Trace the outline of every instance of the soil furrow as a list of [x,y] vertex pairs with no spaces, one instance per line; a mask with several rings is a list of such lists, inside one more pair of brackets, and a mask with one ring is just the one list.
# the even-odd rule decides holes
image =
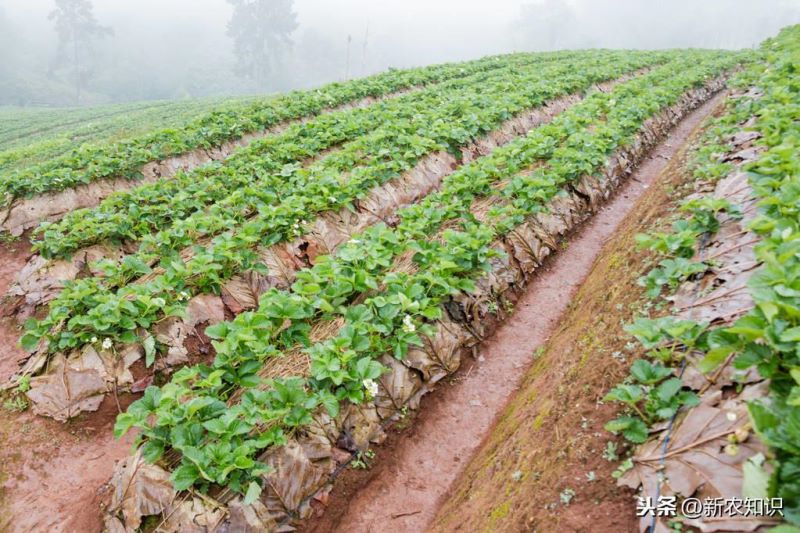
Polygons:
[[425,405],[410,431],[394,434],[387,445],[378,448],[375,465],[367,472],[348,471],[333,490],[325,514],[307,524],[308,531],[375,531],[390,528],[396,531],[420,531],[428,527],[451,486],[491,429],[498,415],[517,389],[536,352],[554,331],[577,289],[590,271],[606,240],[612,236],[625,218],[702,121],[716,108],[723,96],[718,95],[686,117],[657,147],[622,187],[613,200],[563,245],[564,249],[540,270],[517,305],[515,314],[478,350],[476,360],[466,366],[441,390],[422,400]]

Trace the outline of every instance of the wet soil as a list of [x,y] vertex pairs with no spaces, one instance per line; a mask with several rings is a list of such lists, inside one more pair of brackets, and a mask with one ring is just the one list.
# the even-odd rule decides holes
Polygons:
[[[113,397],[107,397],[97,412],[81,416],[64,424],[28,413],[16,413],[3,408],[0,417],[0,470],[2,510],[0,510],[0,530],[18,532],[42,531],[55,532],[89,532],[102,530],[102,506],[109,496],[105,486],[117,461],[127,458],[133,442],[133,436],[129,435],[118,442],[113,436],[113,426],[118,410]],[[134,399],[129,395],[118,398],[123,409]]]
[[[23,395],[6,394],[0,397],[0,505],[0,531],[88,532],[102,530],[101,505],[106,496],[103,487],[110,477],[114,464],[128,455],[133,439],[131,435],[120,441],[113,439],[112,428],[118,411],[117,400],[123,409],[133,400],[133,396],[107,397],[97,412],[78,417],[65,424],[15,410],[25,405],[13,403],[24,401]],[[21,330],[13,318],[5,317],[0,322],[0,344],[3,348],[0,358],[0,381],[5,382],[18,368],[18,361],[26,355],[17,343]],[[31,253],[28,240],[24,238],[0,245],[0,293],[4,295]]]
[[[18,370],[18,362],[25,357],[25,353],[19,346],[17,342],[21,334],[21,329],[16,320],[12,317],[0,312],[0,346],[2,346],[2,355],[0,355],[0,383],[5,382]],[[22,269],[32,254],[30,243],[26,236],[9,242],[0,243],[0,298],[7,293],[11,285],[15,281],[17,273]],[[0,311],[4,306],[5,302],[0,299]]]
[[[613,414],[611,407],[597,404],[609,387],[623,376],[629,363],[623,355],[612,357],[611,347],[626,344],[620,322],[630,317],[627,306],[641,293],[635,282],[641,266],[633,255],[632,234],[643,229],[642,222],[662,212],[670,201],[667,162],[681,160],[684,145],[702,121],[712,113],[724,96],[719,95],[688,116],[651,154],[606,207],[564,243],[564,249],[541,269],[517,304],[514,314],[479,350],[476,360],[465,364],[456,376],[423,400],[417,420],[396,431],[380,447],[369,471],[347,471],[341,475],[320,514],[305,525],[306,531],[421,531],[431,528],[443,531],[634,531],[636,527],[629,493],[616,489],[609,475],[614,465],[601,456],[609,436],[601,427]],[[624,234],[629,256],[613,251]],[[518,398],[504,410],[515,393]]]

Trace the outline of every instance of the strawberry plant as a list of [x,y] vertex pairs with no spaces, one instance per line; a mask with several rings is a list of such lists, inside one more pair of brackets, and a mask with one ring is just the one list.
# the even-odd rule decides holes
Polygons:
[[[181,293],[216,292],[224,281],[237,272],[259,267],[255,246],[266,246],[300,234],[299,222],[312,213],[340,207],[364,195],[364,191],[409,169],[426,153],[465,142],[506,118],[509,114],[586,86],[595,81],[640,65],[636,60],[618,64],[611,58],[608,64],[590,68],[581,73],[569,73],[566,66],[554,64],[551,72],[560,72],[561,80],[557,82],[541,81],[551,71],[520,72],[517,79],[500,79],[496,86],[481,85],[479,95],[465,96],[449,105],[428,111],[430,126],[422,126],[415,120],[394,122],[356,141],[347,149],[367,158],[364,165],[352,169],[345,183],[326,169],[336,158],[320,161],[319,166],[299,174],[300,179],[286,181],[295,193],[281,199],[280,204],[261,206],[257,216],[244,222],[235,233],[230,231],[215,236],[208,246],[194,246],[192,259],[185,261],[176,255],[181,245],[188,246],[205,232],[239,225],[236,217],[247,210],[242,203],[248,190],[238,191],[231,197],[239,199],[233,205],[219,204],[219,217],[207,212],[178,222],[167,232],[160,232],[144,240],[139,258],[143,264],[160,257],[164,273],[145,283],[125,284],[137,276],[124,262],[106,278],[86,278],[70,283],[50,306],[50,313],[44,320],[30,324],[24,339],[28,348],[45,336],[52,351],[80,346],[98,334],[129,338],[138,327],[148,328],[158,318],[158,311],[151,313],[150,301],[161,302],[166,314],[180,314],[184,303],[177,298]],[[450,114],[455,118],[464,116],[467,104],[473,115],[472,133],[461,123],[442,120]],[[385,142],[394,143],[392,158],[386,158]],[[134,308],[126,303],[140,299],[144,301]],[[572,167],[565,170],[573,177],[580,171]],[[115,312],[106,316],[102,310],[113,306]],[[112,294],[108,289],[117,285],[125,285]],[[570,154],[585,154],[585,150],[575,148]],[[525,91],[509,91],[521,84]],[[657,106],[661,103],[657,98],[649,105]],[[336,156],[348,158],[346,150]],[[672,70],[665,70],[659,76],[667,75]]]
[[62,156],[33,167],[5,175],[0,178],[0,191],[6,207],[18,198],[65,189],[104,178],[117,177],[136,179],[141,176],[140,168],[147,163],[201,148],[207,149],[241,137],[247,133],[261,131],[286,121],[319,114],[330,108],[368,97],[374,97],[417,86],[425,85],[511,65],[522,65],[571,57],[573,51],[539,54],[518,54],[505,57],[490,57],[462,64],[450,64],[407,70],[393,70],[364,79],[333,83],[321,88],[305,91],[295,91],[281,97],[260,99],[244,107],[215,111],[195,119],[177,129],[166,129],[108,144],[83,145]]
[[[718,154],[727,151],[726,142],[747,123],[747,129],[758,133],[755,142],[762,150],[755,161],[743,164],[753,193],[758,200],[759,213],[746,225],[761,239],[753,250],[761,266],[749,277],[748,288],[754,303],[752,309],[729,326],[709,329],[704,326],[667,317],[654,320],[641,319],[629,327],[646,348],[655,348],[664,343],[698,351],[703,357],[697,366],[701,371],[712,372],[729,359],[738,370],[754,368],[770,383],[769,397],[748,401],[748,408],[755,433],[771,450],[771,470],[767,496],[782,498],[784,518],[791,524],[800,525],[800,412],[800,237],[800,164],[797,155],[800,145],[800,128],[797,119],[800,107],[800,26],[784,29],[776,38],[765,41],[761,51],[767,66],[754,62],[733,83],[744,89],[757,88],[729,101],[724,114],[713,123],[704,137],[704,145],[698,150],[696,176],[712,181],[732,171],[732,164],[719,161]],[[741,217],[741,212],[727,201],[701,197],[684,204],[684,211],[691,214],[690,220],[676,222],[673,233],[639,237],[641,243],[671,257],[675,264],[661,265],[644,279],[655,290],[672,279],[666,267],[682,271],[674,277],[684,276],[693,269],[687,261],[694,255],[697,239],[702,233],[714,233],[719,227],[718,215],[724,211],[729,217]],[[629,406],[637,416],[612,422],[608,428],[639,440],[647,434],[635,419],[645,422],[650,414],[643,405],[645,393],[620,385],[608,397]],[[678,398],[664,413],[672,412],[673,405],[689,405]]]
[[[531,215],[542,212],[561,189],[587,172],[599,171],[615,148],[629,141],[648,117],[676,101],[689,86],[733,63],[734,59],[709,58],[708,63],[678,62],[642,78],[618,86],[610,93],[596,93],[552,122],[448,176],[440,191],[397,213],[401,221],[393,231],[383,225],[373,226],[338,249],[335,255],[321,258],[314,267],[302,270],[290,290],[272,289],[263,295],[258,309],[207,329],[217,353],[213,366],[180,370],[166,387],[179,391],[182,406],[203,397],[226,403],[226,418],[244,420],[250,440],[279,426],[286,430],[308,423],[315,409],[325,409],[334,417],[341,402],[362,403],[374,395],[383,367],[376,360],[385,354],[404,359],[410,346],[420,346],[435,330],[435,323],[442,315],[442,305],[454,295],[475,290],[475,280],[490,269],[490,260],[502,253],[491,245]],[[166,401],[153,412],[121,415],[116,426],[119,434],[134,426],[140,429],[143,445],[156,440],[155,448],[182,451],[171,444],[169,435],[183,424],[183,408]],[[281,380],[259,378],[257,370],[267,359],[298,348],[310,359],[309,375],[296,378],[290,408],[272,394]],[[653,418],[692,401],[668,380],[649,384],[653,397],[636,407]],[[306,334],[313,321],[345,320],[334,336],[311,344]],[[493,195],[504,199],[479,222],[468,212],[476,197]],[[392,270],[394,258],[406,251],[412,251],[415,270],[409,272]],[[694,328],[662,324],[678,338],[690,339]],[[215,433],[205,430],[197,442],[219,442]],[[458,229],[437,230],[449,219],[459,219]],[[223,416],[215,411],[204,411],[201,424]],[[232,467],[224,455],[214,467],[223,472]],[[179,467],[194,464],[193,458],[181,457]],[[283,337],[286,328],[296,328],[301,334]],[[246,369],[247,385],[241,388],[240,369]],[[252,411],[262,414],[253,424]],[[505,181],[499,190],[490,185]],[[533,173],[521,172],[534,165]],[[239,482],[236,491],[245,491]]]
[[672,370],[659,363],[654,364],[641,358],[633,363],[627,383],[617,385],[604,397],[604,401],[612,401],[621,403],[634,413],[619,417],[607,423],[605,429],[615,434],[621,434],[629,441],[635,443],[644,443],[649,435],[648,427],[659,421],[671,419],[680,407],[691,407],[700,403],[695,393],[684,389],[683,384],[679,378],[672,377]]

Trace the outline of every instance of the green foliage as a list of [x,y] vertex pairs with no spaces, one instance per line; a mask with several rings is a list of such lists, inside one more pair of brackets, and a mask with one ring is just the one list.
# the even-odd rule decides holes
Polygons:
[[667,344],[673,346],[684,346],[690,349],[702,341],[706,326],[690,320],[681,320],[670,316],[666,316],[654,319],[640,318],[625,326],[624,330],[631,334],[647,349],[653,349]]
[[[736,62],[732,55],[703,53],[681,57],[645,75],[619,85],[608,93],[596,92],[547,124],[448,175],[438,191],[397,213],[398,223],[393,229],[379,223],[339,247],[334,255],[316,258],[314,266],[299,271],[291,289],[271,289],[261,296],[258,308],[206,329],[217,353],[212,365],[181,368],[170,382],[136,402],[117,420],[117,435],[136,427],[146,456],[156,459],[168,450],[180,457],[177,486],[220,484],[244,493],[258,481],[258,466],[240,469],[244,456],[253,460],[266,448],[280,443],[285,434],[311,423],[313,414],[321,408],[335,416],[341,403],[363,403],[380,393],[383,366],[377,361],[386,354],[401,359],[435,333],[435,321],[442,317],[442,305],[459,293],[473,291],[477,280],[490,269],[490,261],[501,254],[491,245],[531,215],[543,212],[559,192],[586,174],[600,171],[616,148],[630,141],[648,117],[675,102],[688,87]],[[642,397],[636,405],[651,418],[692,400],[665,379],[655,379],[660,370],[640,367]],[[632,65],[611,63],[528,88],[527,107],[550,98]],[[266,381],[257,374],[268,358],[299,349],[310,358],[310,373],[306,376]],[[307,333],[313,323],[344,320],[334,336],[313,344]],[[479,224],[468,212],[476,198],[492,196],[502,199]],[[413,254],[414,272],[393,271],[394,260],[405,253]],[[693,329],[664,325],[676,335],[688,338]],[[347,198],[343,191],[330,188],[322,197]],[[641,434],[641,427],[633,421],[626,428],[629,435]],[[453,131],[453,138],[465,143],[469,136]],[[443,124],[436,125],[437,131],[448,131]]]
[[[734,85],[759,89],[730,101],[725,113],[710,128],[698,153],[695,175],[702,179],[715,179],[731,171],[731,165],[718,162],[715,154],[727,151],[726,141],[744,125],[760,134],[758,142],[764,150],[755,161],[744,166],[754,193],[759,199],[759,213],[747,224],[762,240],[754,249],[761,266],[751,277],[748,285],[755,307],[731,326],[712,329],[667,317],[654,320],[639,319],[627,328],[646,348],[662,350],[665,344],[702,352],[699,370],[711,372],[732,356],[734,367],[742,371],[754,367],[770,382],[770,398],[749,402],[749,412],[756,432],[772,452],[772,473],[766,486],[767,496],[783,498],[785,520],[796,525],[800,524],[800,382],[800,158],[800,121],[800,25],[783,30],[776,38],[766,41],[761,49],[767,65],[755,63],[738,75]],[[705,268],[704,264],[690,262],[700,235],[719,230],[719,213],[736,218],[743,214],[726,200],[699,197],[685,203],[681,211],[691,214],[689,219],[675,222],[672,233],[639,236],[641,244],[669,257],[640,281],[652,296],[658,295],[664,285],[671,287]],[[641,420],[654,421],[696,400],[684,395],[672,377],[646,392],[640,385],[620,385],[609,393],[609,399],[621,402],[636,412]],[[611,423],[609,430],[628,433],[635,442],[642,436],[628,416]],[[789,525],[775,529],[792,530]]]
[[654,364],[641,358],[633,363],[628,381],[615,387],[605,396],[604,401],[613,401],[623,404],[635,414],[631,416],[622,416],[607,423],[605,429],[615,434],[622,434],[628,441],[639,444],[645,442],[648,436],[648,427],[661,420],[669,420],[683,406],[691,407],[698,404],[698,398],[692,391],[683,390],[681,379],[672,376],[672,370],[659,363]]
[[[163,316],[180,314],[185,306],[184,293],[215,292],[235,273],[259,267],[255,248],[291,238],[303,232],[302,226],[309,215],[342,207],[363,196],[365,191],[407,171],[426,154],[445,147],[463,144],[516,112],[649,63],[663,61],[663,53],[636,55],[609,53],[607,61],[578,72],[569,64],[559,62],[498,77],[493,84],[483,84],[443,103],[417,112],[413,120],[399,120],[358,139],[314,167],[297,169],[296,179],[284,177],[278,190],[248,188],[240,189],[208,211],[201,211],[145,239],[136,258],[114,266],[109,265],[104,278],[83,278],[70,283],[50,305],[50,313],[42,320],[30,324],[25,339],[28,346],[45,337],[52,351],[80,346],[96,335],[130,339],[138,328],[147,328]],[[507,190],[519,196],[535,189],[537,194],[518,198],[518,208],[541,205],[541,200],[557,190],[555,179],[575,179],[585,170],[589,154],[598,166],[608,149],[608,140],[590,152],[587,139],[575,136],[574,145],[552,155],[560,176],[535,175],[515,178]],[[182,261],[177,252],[201,237],[232,226],[235,230],[217,234],[207,246],[194,246],[192,259]],[[128,284],[147,265],[158,259],[164,272],[145,283]],[[605,112],[606,98],[597,97],[579,120],[588,123],[596,113]],[[529,159],[546,156],[553,143],[552,129],[544,128],[542,134],[550,139],[535,152],[519,154]],[[642,107],[634,113],[643,115],[669,100],[667,94],[661,99],[641,99]],[[351,170],[345,183],[338,175],[356,159],[363,158],[361,165]],[[672,73],[671,66],[646,77],[653,82]],[[565,139],[572,125],[561,126],[557,136]],[[495,217],[513,224],[517,220],[502,213]],[[120,221],[113,216],[103,223],[115,225]],[[466,112],[471,120],[459,121]],[[246,166],[247,175],[252,175],[252,166]],[[257,216],[245,217],[255,208]]]
[[[199,148],[212,148],[251,132],[261,131],[285,121],[315,115],[329,108],[371,96],[380,96],[388,93],[500,67],[506,64],[492,57],[471,62],[405,70],[392,70],[366,78],[342,83],[333,83],[321,88],[305,91],[295,91],[281,97],[260,99],[237,109],[225,109],[212,111],[196,118],[178,128],[168,128],[112,143],[78,146],[66,154],[38,165],[5,175],[0,178],[0,192],[6,206],[14,199],[70,188],[80,184],[111,177],[141,178],[140,168],[148,162],[160,160]],[[509,62],[530,60],[530,56],[520,54],[507,57]],[[543,54],[538,56],[544,60],[561,54]]]
[[675,258],[667,258],[660,261],[659,266],[649,271],[648,274],[642,277],[638,281],[639,285],[644,286],[647,290],[647,297],[654,298],[661,294],[665,287],[673,291],[683,282],[695,275],[705,273],[709,267],[706,263],[692,261],[683,257],[677,257]]

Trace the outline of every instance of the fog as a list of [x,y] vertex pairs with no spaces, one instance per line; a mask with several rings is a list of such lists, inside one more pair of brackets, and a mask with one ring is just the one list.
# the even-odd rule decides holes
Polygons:
[[[172,99],[218,95],[264,93],[319,85],[331,81],[362,76],[391,67],[405,67],[468,59],[505,52],[597,47],[616,48],[659,48],[682,47],[732,48],[753,47],[785,25],[800,22],[800,0],[671,0],[657,3],[650,0],[396,0],[384,1],[353,0],[0,0],[0,105],[83,105],[151,99]],[[84,5],[95,19],[76,35],[56,32],[56,22],[68,17],[48,17],[59,4],[65,14],[71,5]]]

